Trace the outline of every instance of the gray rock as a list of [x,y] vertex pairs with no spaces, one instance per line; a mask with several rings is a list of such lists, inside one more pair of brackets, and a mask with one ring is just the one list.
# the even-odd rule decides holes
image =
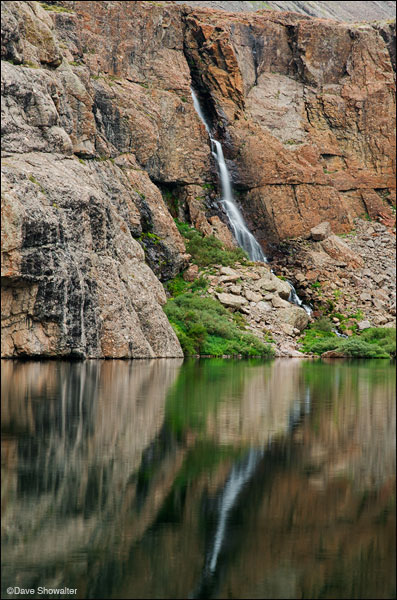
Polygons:
[[288,305],[290,306],[281,311],[278,316],[281,323],[287,324],[300,331],[304,329],[307,325],[309,321],[309,318],[305,310],[297,306]]
[[257,303],[256,308],[262,312],[272,311],[272,305],[268,302],[265,301],[261,301]]
[[247,302],[246,298],[232,294],[224,293],[217,293],[216,295],[219,301],[224,305],[233,308],[239,308],[247,304]]
[[367,320],[364,320],[357,323],[357,325],[359,330],[362,331],[366,329],[371,327],[371,323]]
[[276,275],[271,274],[270,278],[262,283],[261,288],[263,291],[276,292],[279,296],[283,298],[288,299],[291,289],[287,282],[280,279],[275,276]]
[[262,295],[249,290],[245,290],[244,294],[247,299],[248,300],[252,302],[258,303],[259,302],[262,300]]
[[276,308],[287,308],[291,306],[286,300],[284,300],[278,296],[276,295],[274,295],[272,299],[272,305]]
[[[2,302],[2,355],[6,357],[19,356],[68,356],[98,358],[105,357],[120,358],[181,357],[182,353],[179,343],[161,307],[166,301],[163,287],[145,262],[144,252],[131,233],[138,227],[128,187],[122,184],[124,177],[114,177],[114,166],[107,161],[85,166],[75,159],[43,153],[8,156],[3,163],[2,278],[4,305]],[[108,179],[112,180],[112,194],[107,187]]]

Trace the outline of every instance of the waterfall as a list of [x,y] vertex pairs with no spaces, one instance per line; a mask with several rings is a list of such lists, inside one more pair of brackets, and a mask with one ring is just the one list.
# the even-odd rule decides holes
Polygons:
[[[234,199],[230,175],[225,161],[222,147],[219,141],[215,140],[211,135],[210,128],[206,120],[194,90],[191,87],[191,93],[195,109],[207,132],[211,143],[212,154],[217,162],[222,191],[222,196],[221,201],[224,208],[238,245],[246,251],[252,261],[268,262],[266,257],[260,245],[249,230],[239,209]],[[310,307],[304,304],[297,294],[293,284],[287,281],[291,288],[291,292],[289,298],[290,302],[303,308],[310,317],[313,311]]]
[[261,247],[255,238],[249,230],[239,209],[234,199],[230,175],[225,161],[222,147],[219,141],[215,140],[211,135],[210,128],[206,121],[195,93],[192,88],[191,91],[194,106],[198,115],[205,127],[210,139],[213,156],[217,162],[222,191],[222,196],[221,201],[224,208],[238,245],[245,250],[252,261],[256,261],[267,262],[267,259]]
[[293,285],[290,281],[286,280],[291,289],[288,299],[289,302],[303,308],[310,317],[312,314],[312,308],[309,306],[303,303],[301,299],[299,297]]

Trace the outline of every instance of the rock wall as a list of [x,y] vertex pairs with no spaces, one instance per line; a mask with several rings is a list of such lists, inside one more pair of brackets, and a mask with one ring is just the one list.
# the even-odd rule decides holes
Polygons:
[[311,228],[323,220],[329,221],[337,233],[350,230],[354,217],[367,213],[373,218],[390,214],[390,203],[395,202],[395,139],[394,134],[395,80],[389,48],[390,24],[377,28],[370,25],[347,25],[321,19],[312,19],[296,14],[271,12],[236,14],[196,8],[185,8],[186,34],[185,51],[191,63],[194,82],[206,102],[207,109],[226,147],[226,154],[234,168],[234,178],[245,215],[256,236],[268,250],[282,239],[308,234]]
[[[332,1],[294,1],[288,0],[260,2],[245,0],[241,1],[228,0],[224,1],[220,0],[205,0],[189,1],[189,5],[196,6],[202,6],[236,12],[256,11],[270,9],[270,10],[291,11],[314,17],[334,19],[338,21],[371,21],[394,18],[396,13],[396,1],[376,1],[356,2],[342,1],[336,2]],[[177,0],[176,4],[187,4],[182,0]]]
[[161,283],[185,268],[189,258],[164,198],[171,194],[175,212],[190,220],[207,235],[213,233],[227,237],[214,204],[217,176],[205,130],[195,112],[190,94],[192,79],[225,147],[246,219],[267,250],[284,238],[305,235],[321,221],[328,220],[336,232],[350,229],[353,218],[366,210],[373,218],[388,213],[392,192],[393,73],[391,65],[392,25],[352,26],[290,14],[272,13],[231,14],[169,3],[129,2],[11,2],[2,2],[2,141],[3,163],[2,224],[3,356],[149,357],[181,355],[181,348],[160,306],[166,301]]

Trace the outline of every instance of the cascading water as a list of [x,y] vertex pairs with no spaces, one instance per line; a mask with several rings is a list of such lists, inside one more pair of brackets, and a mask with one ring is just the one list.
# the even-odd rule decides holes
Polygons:
[[312,314],[312,308],[309,306],[303,303],[301,299],[299,297],[293,285],[290,281],[286,280],[291,289],[288,301],[294,304],[303,308],[310,317]]
[[[261,247],[253,235],[246,226],[244,219],[234,199],[233,194],[230,175],[225,161],[222,147],[220,143],[211,136],[211,132],[205,118],[197,97],[193,89],[191,87],[191,93],[195,109],[209,136],[211,144],[212,153],[217,162],[222,190],[222,198],[221,200],[236,240],[240,247],[246,251],[252,261],[268,262],[266,257]],[[292,303],[303,308],[310,316],[312,312],[311,308],[303,303],[297,294],[293,285],[289,282],[291,289],[289,300]]]
[[234,199],[233,194],[230,175],[227,167],[225,161],[222,147],[219,141],[215,140],[211,135],[210,129],[206,121],[195,93],[192,88],[191,90],[194,106],[198,115],[203,123],[209,136],[212,149],[212,153],[217,162],[222,190],[222,203],[231,226],[236,240],[240,247],[246,251],[252,261],[256,261],[267,262],[267,259],[261,247],[246,225],[243,217]]

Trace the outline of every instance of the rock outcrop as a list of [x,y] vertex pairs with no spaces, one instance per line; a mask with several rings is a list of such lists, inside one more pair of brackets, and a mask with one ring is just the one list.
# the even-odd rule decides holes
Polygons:
[[[394,163],[395,136],[394,131],[395,82],[389,46],[382,35],[383,29],[367,25],[344,25],[322,19],[314,20],[301,15],[268,11],[244,14],[222,13],[209,9],[185,8],[186,31],[185,51],[191,65],[194,82],[223,141],[245,216],[257,238],[268,251],[281,240],[299,235],[308,235],[312,227],[323,221],[328,221],[336,233],[348,232],[355,217],[367,213],[373,218],[391,215],[389,202],[395,202]],[[388,23],[383,27],[390,34]]]
[[[307,302],[313,303],[315,308],[351,317],[345,323],[350,334],[349,327],[357,324],[359,330],[372,326],[395,326],[396,308],[396,281],[395,276],[396,244],[395,235],[380,223],[357,219],[354,224],[354,228],[348,235],[338,236],[331,233],[324,240],[316,241],[297,239],[285,244],[279,257],[275,258],[274,267],[279,274],[285,276],[293,282],[300,296]],[[338,325],[339,319],[335,316],[335,324]],[[363,328],[360,323],[368,323]]]
[[211,268],[209,273],[204,270],[199,274],[209,281],[208,294],[216,298],[225,306],[244,317],[245,328],[265,343],[271,341],[275,343],[275,351],[277,356],[302,356],[297,343],[297,337],[300,333],[309,323],[309,316],[303,308],[288,301],[291,293],[291,286],[284,280],[279,278],[271,272],[269,265],[259,263],[255,266],[247,266],[237,263],[233,269],[227,267]]
[[270,11],[239,15],[171,3],[70,1],[41,3],[15,1],[2,3],[2,75],[3,227],[2,282],[4,293],[2,354],[10,356],[145,357],[182,355],[179,344],[160,306],[166,301],[161,284],[189,265],[184,244],[172,216],[189,220],[206,235],[216,235],[229,245],[234,244],[218,203],[219,185],[206,131],[195,112],[190,93],[192,81],[224,147],[245,216],[257,238],[268,251],[287,237],[308,236],[311,228],[327,220],[335,233],[350,230],[354,218],[365,211],[373,218],[391,218],[389,204],[393,199],[393,116],[392,25],[342,25],[335,22]]
[[[396,1],[379,1],[353,2],[313,1],[307,2],[288,0],[260,2],[245,0],[241,1],[227,0],[195,0],[189,1],[189,5],[200,7],[207,7],[215,9],[222,9],[228,11],[239,12],[267,10],[291,11],[312,17],[327,18],[348,22],[363,21],[372,21],[386,19],[391,19],[395,17],[396,9]],[[177,0],[177,4],[187,4],[182,0]]]

